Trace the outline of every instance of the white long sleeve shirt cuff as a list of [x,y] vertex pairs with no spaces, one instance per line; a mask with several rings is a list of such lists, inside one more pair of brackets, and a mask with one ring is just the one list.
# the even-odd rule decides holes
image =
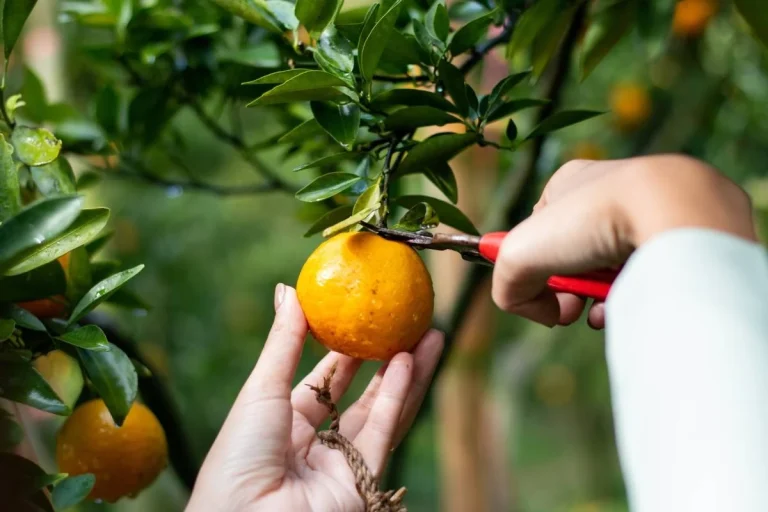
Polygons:
[[607,302],[607,353],[619,450],[632,511],[637,512],[768,512],[768,257],[762,246],[719,232],[700,229],[681,229],[662,234],[645,244],[633,255],[615,284]]

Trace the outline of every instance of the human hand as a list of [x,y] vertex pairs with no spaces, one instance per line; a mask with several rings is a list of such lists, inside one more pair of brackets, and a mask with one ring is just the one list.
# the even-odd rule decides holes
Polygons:
[[[204,463],[188,506],[187,511],[239,511],[243,510],[340,511],[363,510],[364,504],[357,491],[353,474],[341,452],[320,444],[316,430],[328,416],[328,408],[317,402],[315,393],[308,385],[320,385],[335,364],[336,370],[331,386],[332,399],[336,401],[344,394],[362,361],[331,352],[291,392],[291,386],[308,328],[294,289],[278,284],[275,297],[276,319],[255,368],[242,389]],[[424,398],[443,347],[443,335],[436,331],[429,331],[412,353],[399,353],[373,377],[363,395],[342,414],[339,432],[355,446],[374,475],[380,476],[390,453],[408,430]]]
[[[502,309],[549,326],[570,324],[578,319],[585,307],[585,301],[575,295],[550,292],[545,285],[548,277],[557,274],[575,274],[623,264],[634,250],[656,235],[673,229],[691,227],[717,230],[751,240],[756,239],[749,198],[739,187],[707,165],[685,156],[664,155],[612,161],[575,160],[567,163],[552,176],[534,210],[533,215],[513,229],[502,243],[493,274],[493,298]],[[587,320],[593,328],[603,328],[605,323],[605,305],[598,302],[591,306]]]

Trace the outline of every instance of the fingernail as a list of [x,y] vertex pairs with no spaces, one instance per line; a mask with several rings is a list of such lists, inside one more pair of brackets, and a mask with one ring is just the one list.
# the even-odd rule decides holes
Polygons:
[[281,283],[278,283],[275,289],[274,304],[274,308],[276,313],[284,301],[285,295],[285,285]]

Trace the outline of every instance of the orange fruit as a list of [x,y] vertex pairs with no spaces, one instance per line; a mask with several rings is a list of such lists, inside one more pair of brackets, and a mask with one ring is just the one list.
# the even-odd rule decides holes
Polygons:
[[568,152],[569,159],[594,160],[602,160],[606,158],[606,153],[603,147],[595,143],[587,141],[581,141],[583,142],[576,143]]
[[717,0],[681,0],[676,4],[673,22],[673,32],[679,36],[690,37],[694,37],[700,35],[704,31],[712,17],[716,14],[717,8]]
[[341,233],[322,243],[308,258],[302,269],[297,282],[297,294],[313,336],[327,348],[359,359],[386,360],[403,351],[410,351],[431,326],[434,303],[434,293],[430,276],[423,262],[415,250],[405,244],[386,240],[374,233]]
[[[68,311],[68,305],[65,296],[58,295],[50,298],[31,301],[21,302],[17,303],[18,306],[28,311],[40,319],[61,318],[65,316]],[[64,271],[67,276],[69,265],[70,253],[66,253],[57,259]]]
[[652,109],[652,104],[650,96],[646,88],[640,85],[632,83],[623,83],[614,87],[611,96],[611,107],[617,124],[620,129],[629,131],[637,128],[643,124],[650,116]]
[[91,473],[95,474],[95,484],[88,498],[114,502],[124,496],[134,497],[137,493],[150,485],[167,465],[168,459],[167,441],[161,425],[153,413],[145,405],[134,403],[122,426],[116,426],[104,402],[98,398],[77,407],[61,428],[57,437],[56,458],[60,471],[72,475]]

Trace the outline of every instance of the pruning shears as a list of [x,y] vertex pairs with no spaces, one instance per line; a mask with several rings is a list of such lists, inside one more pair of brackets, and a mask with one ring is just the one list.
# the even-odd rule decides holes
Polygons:
[[[501,245],[508,232],[494,232],[479,236],[464,234],[432,233],[427,231],[411,232],[381,227],[365,222],[360,222],[363,228],[386,239],[405,243],[416,249],[445,250],[452,250],[460,253],[464,259],[472,262],[491,265],[496,261]],[[569,293],[585,298],[589,298],[601,301],[605,301],[612,285],[620,270],[607,269],[570,276],[551,276],[547,283],[549,289],[555,292]]]

